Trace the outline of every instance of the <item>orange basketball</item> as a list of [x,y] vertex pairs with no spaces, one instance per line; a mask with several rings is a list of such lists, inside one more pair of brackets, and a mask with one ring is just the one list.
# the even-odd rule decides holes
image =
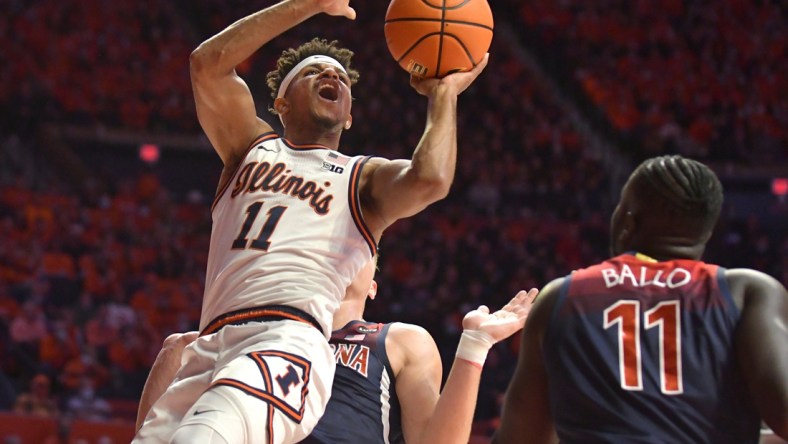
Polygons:
[[442,77],[452,72],[468,70],[479,63],[489,48],[493,34],[493,19],[490,7],[486,0],[392,0],[386,14],[384,30],[388,49],[401,67],[410,73],[422,77]]

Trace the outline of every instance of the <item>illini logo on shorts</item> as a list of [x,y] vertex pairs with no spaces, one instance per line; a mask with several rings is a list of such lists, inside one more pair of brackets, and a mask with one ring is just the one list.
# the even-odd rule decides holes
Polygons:
[[[303,357],[282,351],[266,350],[267,351],[252,352],[247,355],[255,365],[249,365],[246,381],[226,378],[216,381],[213,385],[223,385],[236,388],[269,404],[283,413],[295,422],[300,423],[303,417],[305,400],[308,393],[308,386],[310,377],[311,363]],[[252,370],[255,366],[257,370]]]

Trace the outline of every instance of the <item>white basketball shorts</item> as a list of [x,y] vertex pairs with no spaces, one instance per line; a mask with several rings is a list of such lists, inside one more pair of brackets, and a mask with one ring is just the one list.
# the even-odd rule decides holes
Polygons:
[[321,331],[307,323],[289,320],[280,320],[224,326],[215,333],[200,337],[184,350],[181,367],[173,382],[159,400],[155,402],[133,444],[169,443],[177,428],[195,424],[207,426],[229,443],[295,443],[308,436],[322,415],[329,398],[335,369],[335,362],[329,346]]

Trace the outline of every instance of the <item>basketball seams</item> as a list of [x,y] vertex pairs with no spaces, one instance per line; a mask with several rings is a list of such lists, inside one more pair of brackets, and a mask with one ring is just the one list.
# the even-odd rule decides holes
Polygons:
[[441,69],[441,65],[443,46],[443,41],[445,29],[446,4],[446,0],[442,0],[441,16],[440,27],[440,33],[438,50],[437,57],[436,70],[435,75],[440,77]]
[[460,4],[453,6],[447,7],[445,4],[445,0],[443,0],[443,4],[442,6],[438,6],[431,4],[426,0],[421,0],[422,3],[429,8],[447,10],[451,10],[458,9],[464,6],[472,0],[465,0],[460,3]]
[[397,61],[398,63],[402,61],[405,57],[423,41],[430,37],[431,37],[442,34],[439,32],[432,32],[434,33],[425,34],[410,46]]
[[494,31],[494,28],[480,23],[472,22],[461,20],[455,20],[451,19],[443,20],[436,18],[428,18],[408,17],[403,18],[399,18],[386,20],[385,23],[386,24],[405,22],[443,22],[447,24],[457,24],[476,27],[485,29],[490,31]]
[[389,51],[400,66],[412,75],[417,75],[429,78],[440,78],[457,71],[465,71],[470,69],[480,61],[489,46],[493,32],[493,19],[488,0],[391,0],[384,22],[386,41]]
[[456,35],[451,33],[447,33],[443,36],[447,38],[450,37],[456,40],[467,56],[472,65],[474,66],[478,63],[473,59],[473,57],[468,48],[459,36]]

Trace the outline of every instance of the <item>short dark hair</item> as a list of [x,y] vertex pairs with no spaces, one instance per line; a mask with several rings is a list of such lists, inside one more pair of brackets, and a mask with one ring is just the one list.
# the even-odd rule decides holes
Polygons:
[[[337,60],[345,69],[352,84],[355,84],[359,78],[359,72],[351,68],[351,60],[354,54],[351,50],[337,46],[340,43],[336,40],[330,41],[316,37],[310,41],[305,43],[294,49],[290,48],[283,51],[277,62],[277,66],[275,70],[270,72],[266,75],[267,84],[271,90],[271,98],[276,99],[279,88],[284,77],[300,62],[306,58],[315,55],[323,55],[331,57]],[[272,113],[277,114],[272,105],[269,109]]]
[[651,158],[641,163],[632,174],[631,179],[649,199],[649,206],[653,209],[652,213],[667,217],[698,222],[700,227],[705,230],[711,230],[715,225],[723,203],[723,187],[715,173],[707,166],[700,162],[677,155],[671,155]]

